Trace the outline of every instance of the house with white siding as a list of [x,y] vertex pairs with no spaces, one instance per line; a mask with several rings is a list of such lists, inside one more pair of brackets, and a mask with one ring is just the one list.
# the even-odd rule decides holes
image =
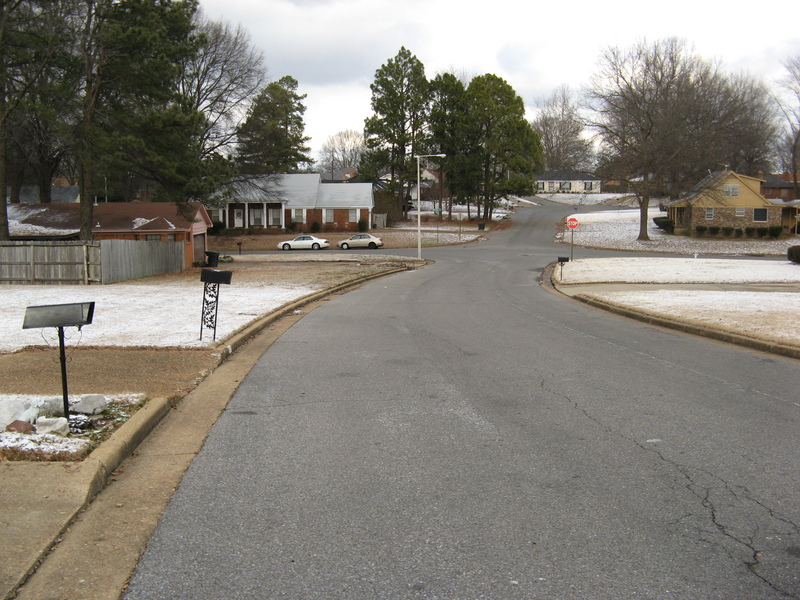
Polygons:
[[537,176],[537,193],[600,193],[602,180],[599,178],[589,173],[566,171],[548,171]]

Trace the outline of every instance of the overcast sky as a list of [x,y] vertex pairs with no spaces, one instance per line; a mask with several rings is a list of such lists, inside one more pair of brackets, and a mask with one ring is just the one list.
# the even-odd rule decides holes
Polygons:
[[631,0],[530,2],[523,0],[492,0],[488,2],[467,2],[459,0],[200,0],[204,14],[213,19],[243,25],[251,34],[253,45],[264,53],[272,81],[289,74],[299,82],[299,92],[307,94],[305,122],[314,157],[328,137],[346,129],[363,130],[364,119],[370,115],[370,88],[377,70],[404,46],[424,64],[428,79],[445,70],[470,77],[490,72],[505,79],[524,100],[532,118],[534,102],[564,83],[576,90],[589,79],[602,50],[610,46],[628,47],[643,38],[649,42],[675,35],[689,42],[702,57],[719,60],[728,72],[745,71],[771,82],[783,74],[782,61],[800,53],[800,37],[796,32],[797,8],[791,0],[763,0],[743,8],[707,0],[674,0],[670,3],[647,3]]

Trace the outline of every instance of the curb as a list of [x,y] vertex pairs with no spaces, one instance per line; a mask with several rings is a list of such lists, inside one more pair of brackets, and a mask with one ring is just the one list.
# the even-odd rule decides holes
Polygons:
[[[158,398],[151,400],[134,414],[116,431],[87,457],[83,464],[93,465],[87,469],[91,472],[90,482],[83,508],[90,503],[92,499],[105,485],[111,475],[174,407],[168,399]],[[378,278],[404,271],[411,268],[397,268],[381,273],[376,273],[313,293],[285,305],[247,325],[217,345],[221,350],[218,355],[217,367],[238,349],[273,323],[299,308],[325,297]]]
[[651,314],[619,304],[614,303],[586,294],[579,294],[571,297],[576,300],[596,308],[622,316],[634,319],[650,324],[737,345],[758,351],[775,354],[795,359],[800,359],[800,348],[761,340],[742,335],[700,326],[657,315]]
[[[20,572],[2,586],[0,597],[6,599],[14,598],[17,592],[69,526],[106,486],[113,474],[182,399],[172,402],[166,398],[152,398],[137,411],[107,439],[91,452],[84,460],[77,463],[79,471],[74,474],[76,497],[68,512],[63,513],[62,527],[53,529],[52,537],[30,556],[31,563],[24,573]],[[289,303],[254,321],[235,332],[209,351],[218,351],[217,368],[238,349],[279,319],[303,306],[310,304],[331,295],[378,278],[420,267],[399,267],[382,272],[375,273],[316,292]]]
[[588,294],[579,294],[571,296],[561,292],[557,284],[553,282],[552,277],[556,263],[552,263],[544,268],[542,283],[546,288],[563,296],[613,314],[640,321],[645,323],[744,347],[750,349],[800,360],[800,347],[766,341],[734,333],[714,329],[650,313],[623,305],[607,301]]

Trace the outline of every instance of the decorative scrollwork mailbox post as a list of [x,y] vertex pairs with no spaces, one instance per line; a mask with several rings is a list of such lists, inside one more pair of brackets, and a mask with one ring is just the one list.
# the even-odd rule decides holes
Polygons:
[[95,302],[36,306],[27,306],[22,329],[55,327],[58,331],[59,347],[61,369],[64,416],[69,422],[69,408],[66,363],[64,327],[73,326],[80,328],[84,325],[92,323],[95,306]]
[[219,292],[219,284],[231,284],[232,272],[228,271],[212,269],[201,269],[201,282],[204,282],[204,294],[201,319],[200,340],[202,341],[204,328],[209,328],[214,330],[213,339],[215,342],[216,336],[216,329],[218,308]]

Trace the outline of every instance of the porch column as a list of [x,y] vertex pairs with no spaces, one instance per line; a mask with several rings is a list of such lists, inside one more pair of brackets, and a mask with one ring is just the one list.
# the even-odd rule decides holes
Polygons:
[[265,230],[269,229],[269,216],[266,202],[262,202],[262,225]]

